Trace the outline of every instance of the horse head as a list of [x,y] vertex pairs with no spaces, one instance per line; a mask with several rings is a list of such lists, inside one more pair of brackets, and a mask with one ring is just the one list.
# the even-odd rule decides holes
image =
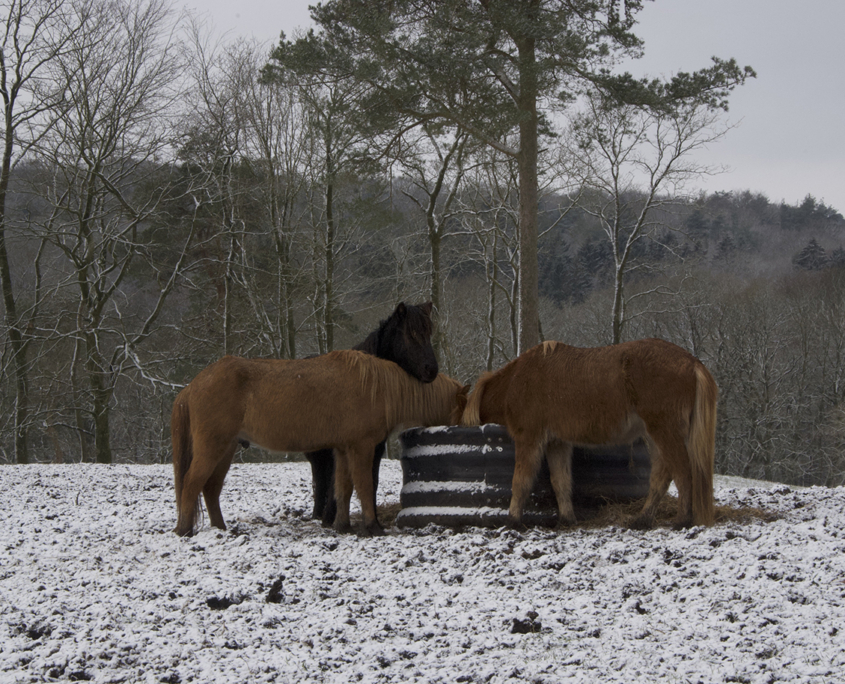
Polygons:
[[439,368],[431,341],[433,326],[431,318],[432,306],[431,302],[418,305],[406,305],[401,301],[389,318],[382,322],[377,333],[377,347],[375,354],[379,357],[395,362],[410,375],[425,383],[432,382],[437,376]]

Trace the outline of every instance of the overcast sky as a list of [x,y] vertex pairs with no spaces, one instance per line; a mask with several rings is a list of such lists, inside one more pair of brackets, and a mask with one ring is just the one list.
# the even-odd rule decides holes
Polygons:
[[[845,134],[842,122],[845,117],[845,0],[658,0],[645,4],[636,33],[645,40],[645,57],[627,67],[635,75],[670,75],[680,70],[691,71],[710,65],[710,57],[735,58],[742,66],[751,65],[759,76],[732,94],[727,120],[739,125],[698,158],[706,164],[729,167],[727,172],[698,182],[703,190],[749,190],[765,194],[772,201],[800,202],[808,193],[845,214]],[[269,44],[277,42],[280,30],[290,36],[294,29],[310,26],[309,0],[177,0],[178,4],[207,14],[216,30],[230,37],[252,36]]]

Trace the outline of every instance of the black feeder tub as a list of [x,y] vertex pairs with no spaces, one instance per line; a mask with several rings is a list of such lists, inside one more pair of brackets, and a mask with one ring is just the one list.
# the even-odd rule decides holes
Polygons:
[[[400,496],[401,510],[395,522],[399,527],[423,527],[431,523],[449,527],[471,526],[498,527],[506,524],[515,463],[513,442],[503,425],[490,424],[476,427],[458,426],[410,429],[401,433],[403,484]],[[651,464],[645,443],[640,441],[630,445],[591,447],[575,447],[572,460],[573,502],[577,514],[585,509],[594,509],[608,502],[625,502],[645,497],[648,491]],[[547,465],[544,458],[541,469],[523,515],[524,524],[550,526],[557,522],[557,507]]]

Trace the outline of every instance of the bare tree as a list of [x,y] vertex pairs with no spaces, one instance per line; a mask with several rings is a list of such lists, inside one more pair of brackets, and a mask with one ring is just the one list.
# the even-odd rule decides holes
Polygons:
[[249,69],[243,44],[222,45],[198,22],[192,21],[189,28],[188,74],[191,82],[190,115],[187,120],[181,148],[181,152],[196,192],[195,199],[205,220],[201,230],[198,248],[204,269],[217,294],[217,310],[221,318],[222,354],[228,354],[236,352],[234,331],[235,293],[243,279],[245,224],[242,214],[241,189],[238,179],[238,171],[245,154],[246,113],[242,93],[258,75]]
[[0,275],[6,328],[11,349],[11,363],[15,381],[14,436],[14,458],[17,463],[29,463],[27,439],[29,418],[28,355],[30,339],[26,332],[37,312],[38,300],[36,295],[28,312],[19,311],[7,243],[8,229],[7,200],[10,181],[14,169],[63,112],[62,89],[45,77],[48,65],[61,54],[68,42],[80,28],[62,0],[10,0],[2,4],[2,35],[0,47],[0,94],[3,104],[3,154],[0,163]]
[[[147,229],[170,185],[167,166],[161,167],[169,150],[172,118],[176,110],[180,69],[170,12],[163,0],[107,2],[94,1],[71,5],[84,30],[74,34],[62,52],[50,62],[50,76],[63,90],[68,105],[62,116],[38,143],[38,159],[51,176],[39,189],[53,209],[41,229],[51,245],[63,255],[65,279],[57,284],[57,290],[73,289],[78,304],[69,334],[75,345],[70,370],[79,415],[89,415],[93,424],[96,461],[111,462],[110,409],[115,387],[125,368],[137,359],[136,347],[150,335],[183,261],[180,256],[169,276],[165,274],[145,314],[123,312],[122,307],[133,272],[148,255],[150,235]],[[79,423],[80,436],[87,430]]]
[[247,128],[247,146],[250,160],[262,185],[261,201],[263,212],[276,254],[275,314],[267,307],[265,298],[250,296],[253,307],[265,330],[274,356],[295,359],[297,349],[296,294],[301,268],[297,261],[296,249],[303,222],[303,199],[306,178],[307,146],[304,108],[291,84],[259,77],[265,54],[254,47],[249,52],[249,67],[252,75],[243,93]]
[[[433,131],[431,127],[422,125],[418,137],[404,146],[404,153],[396,160],[408,180],[409,187],[401,189],[423,216],[424,238],[428,253],[429,297],[439,315],[445,318],[443,290],[444,273],[441,263],[444,241],[450,236],[450,226],[456,226],[459,208],[457,200],[470,155],[467,147],[471,137],[458,127],[444,133]],[[436,328],[433,344],[439,355],[445,344],[445,326],[440,325]]]
[[[573,122],[571,155],[581,161],[576,167],[580,184],[588,190],[581,205],[584,210],[598,219],[610,245],[614,264],[613,301],[611,315],[610,342],[621,342],[626,318],[626,307],[630,300],[626,295],[626,276],[636,267],[633,261],[634,247],[647,238],[655,238],[655,229],[662,225],[656,218],[659,210],[677,202],[689,180],[714,171],[693,161],[691,153],[720,139],[728,129],[719,123],[718,110],[707,103],[695,102],[669,109],[652,109],[618,104],[597,93],[587,98],[587,107]],[[655,293],[651,291],[637,296]]]

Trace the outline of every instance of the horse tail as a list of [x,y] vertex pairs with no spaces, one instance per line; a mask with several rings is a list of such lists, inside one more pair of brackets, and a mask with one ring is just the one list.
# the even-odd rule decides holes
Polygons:
[[188,386],[179,393],[174,401],[171,418],[171,435],[177,515],[180,511],[182,489],[184,477],[190,467],[193,457],[193,449],[190,425],[190,416],[188,392]]
[[493,375],[493,372],[485,372],[478,380],[473,390],[467,399],[467,403],[461,418],[461,425],[466,426],[475,426],[481,424],[480,411],[484,390],[487,383]]
[[713,485],[718,388],[712,376],[703,364],[697,363],[695,368],[696,390],[688,444],[691,462],[692,476],[692,500],[694,524],[707,525],[713,524],[715,516],[714,508]]

